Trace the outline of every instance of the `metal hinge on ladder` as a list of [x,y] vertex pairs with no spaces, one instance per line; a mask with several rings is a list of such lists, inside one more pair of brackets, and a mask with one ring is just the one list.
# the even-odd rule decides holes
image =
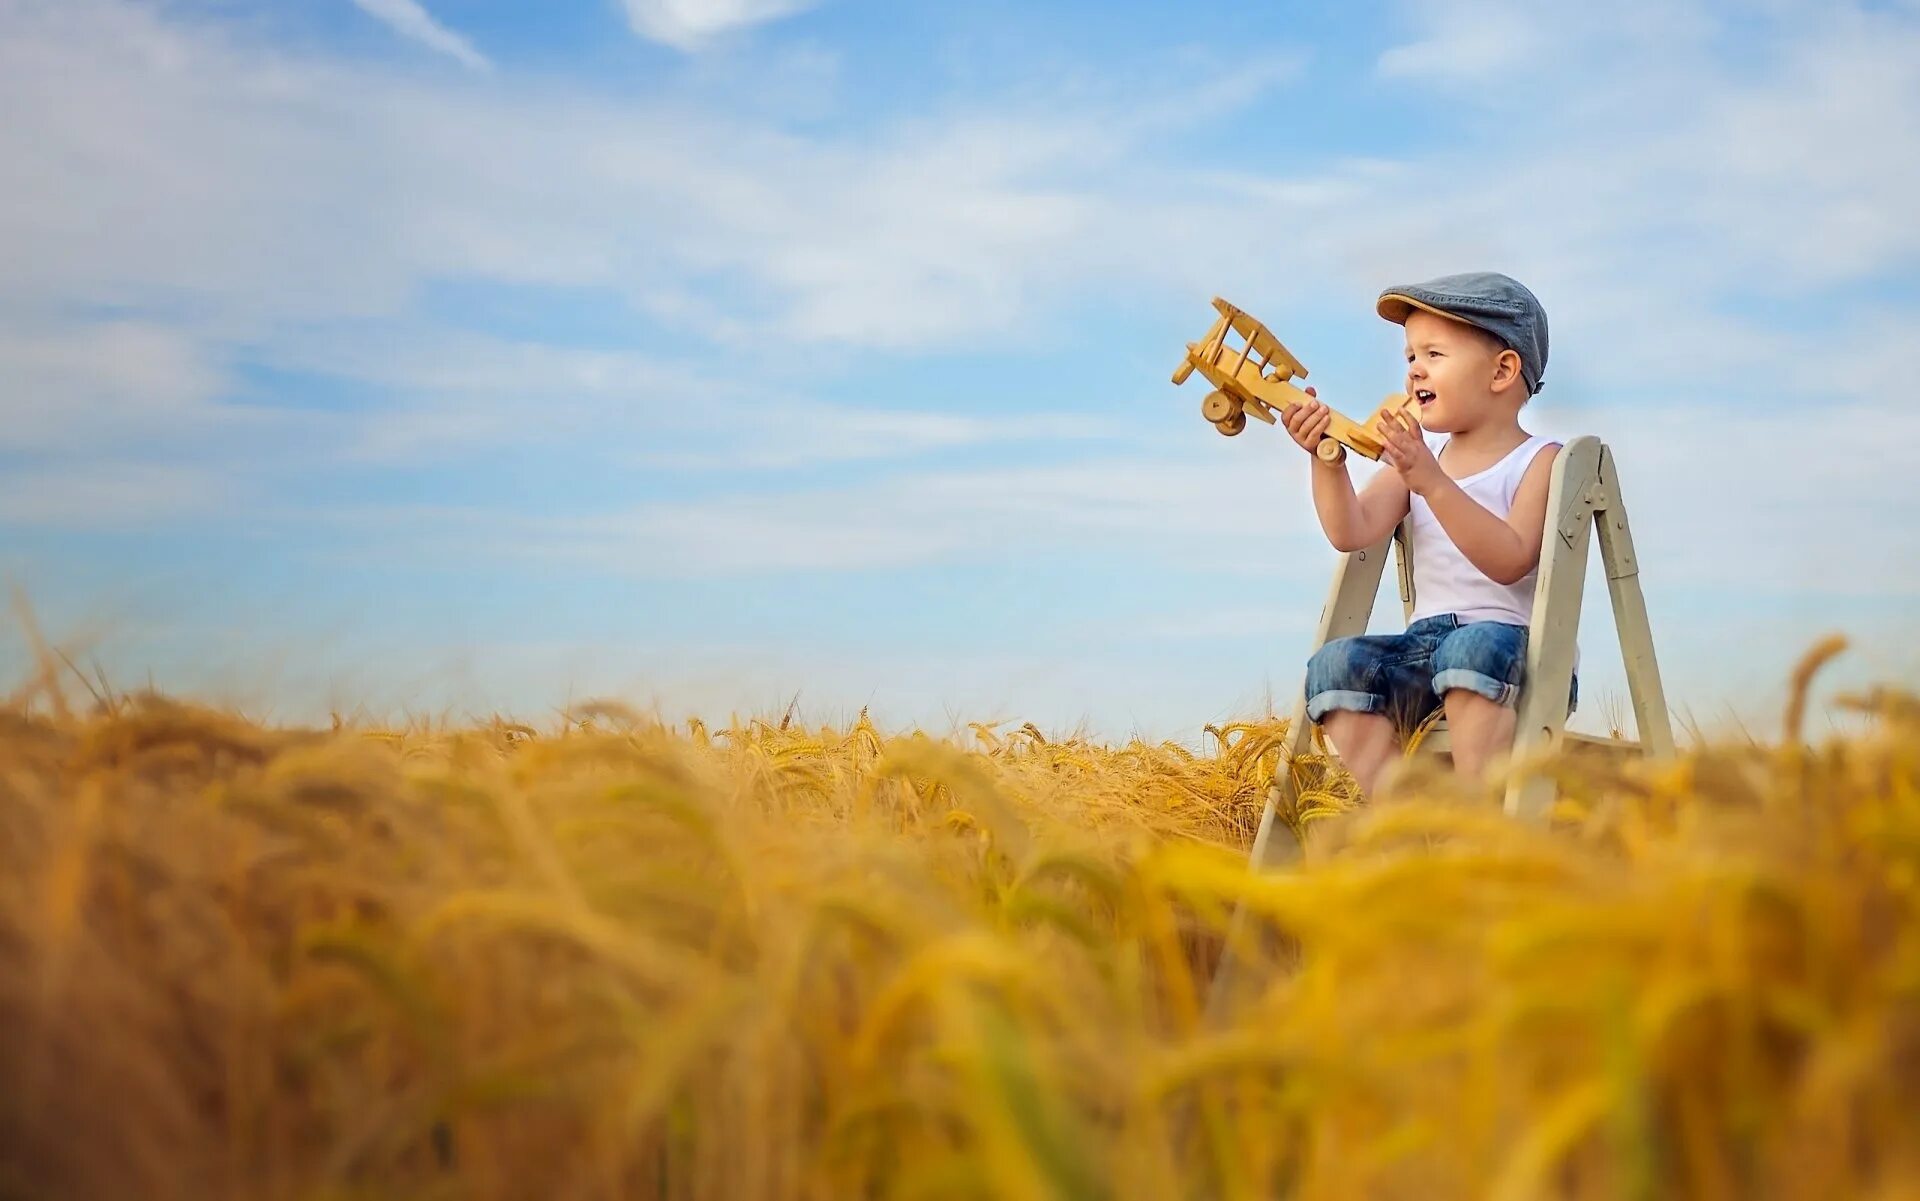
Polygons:
[[1585,488],[1576,505],[1565,513],[1557,532],[1562,542],[1571,548],[1576,537],[1585,532],[1581,521],[1587,513],[1608,509],[1607,490],[1603,482],[1596,479]]

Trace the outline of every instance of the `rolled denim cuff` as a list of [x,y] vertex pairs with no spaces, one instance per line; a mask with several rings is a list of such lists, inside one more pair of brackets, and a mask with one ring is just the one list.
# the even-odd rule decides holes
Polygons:
[[1317,723],[1329,712],[1339,710],[1366,713],[1378,713],[1384,706],[1383,698],[1372,693],[1353,690],[1331,689],[1316,694],[1308,699],[1307,712],[1308,719]]
[[1517,686],[1476,671],[1456,668],[1437,672],[1433,677],[1433,690],[1442,697],[1451,689],[1466,689],[1504,706],[1511,707],[1515,704],[1519,690]]

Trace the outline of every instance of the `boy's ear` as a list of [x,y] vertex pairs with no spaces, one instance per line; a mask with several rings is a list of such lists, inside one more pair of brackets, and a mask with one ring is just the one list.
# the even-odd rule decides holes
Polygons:
[[1515,351],[1509,348],[1500,351],[1495,360],[1495,373],[1492,380],[1492,390],[1498,393],[1522,381],[1520,355]]

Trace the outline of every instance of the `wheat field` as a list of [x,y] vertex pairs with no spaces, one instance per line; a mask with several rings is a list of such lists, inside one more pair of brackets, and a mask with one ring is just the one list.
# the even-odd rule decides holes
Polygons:
[[[1311,762],[1308,860],[1284,873],[1249,875],[1245,860],[1285,723],[1271,718],[1207,731],[1204,748],[1050,739],[1038,728],[979,725],[954,737],[761,721],[669,724],[604,703],[549,724],[283,729],[155,696],[70,696],[50,667],[0,711],[0,1196],[11,1199],[756,1198],[1577,1198],[1920,1198],[1920,700],[1897,690],[1856,697],[1858,736],[1698,745],[1670,764],[1550,762],[1563,790],[1550,830],[1507,821],[1492,796],[1413,764],[1391,800],[1358,807],[1328,762]],[[1206,988],[1232,929],[1240,986],[1209,1013]],[[1787,734],[1797,734],[1807,681],[1826,647],[1800,673]]]

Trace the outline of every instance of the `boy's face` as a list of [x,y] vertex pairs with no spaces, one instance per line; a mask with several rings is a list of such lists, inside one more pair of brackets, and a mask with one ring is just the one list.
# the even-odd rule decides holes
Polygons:
[[1500,349],[1491,336],[1471,326],[1421,310],[1413,310],[1404,323],[1407,362],[1406,391],[1420,401],[1420,423],[1425,429],[1440,432],[1458,432],[1475,426],[1491,414]]

